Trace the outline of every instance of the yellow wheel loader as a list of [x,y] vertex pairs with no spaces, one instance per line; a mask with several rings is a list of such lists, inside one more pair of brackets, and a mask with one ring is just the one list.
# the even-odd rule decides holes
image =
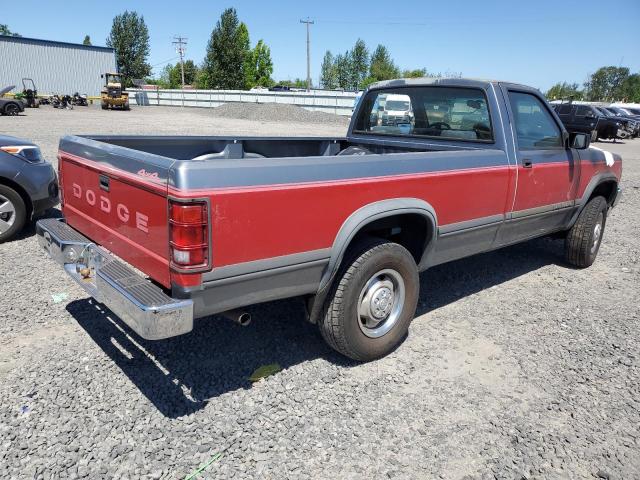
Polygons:
[[123,91],[122,73],[112,73],[108,72],[100,76],[105,79],[105,85],[101,91],[101,106],[103,110],[112,109],[116,109],[129,110],[130,108],[128,93]]

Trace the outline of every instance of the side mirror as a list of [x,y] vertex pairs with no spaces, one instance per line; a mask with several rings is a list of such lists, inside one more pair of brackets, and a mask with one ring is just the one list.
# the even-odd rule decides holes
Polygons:
[[571,148],[578,149],[585,149],[589,148],[590,142],[590,135],[584,133],[572,132],[570,135],[570,142]]

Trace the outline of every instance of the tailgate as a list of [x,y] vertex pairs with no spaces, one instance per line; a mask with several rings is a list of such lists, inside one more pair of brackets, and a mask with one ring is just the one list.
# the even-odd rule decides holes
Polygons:
[[169,169],[175,160],[83,137],[70,136],[62,138],[59,148],[59,172],[63,212],[68,224],[96,243],[109,250],[166,287],[170,287],[167,189]]

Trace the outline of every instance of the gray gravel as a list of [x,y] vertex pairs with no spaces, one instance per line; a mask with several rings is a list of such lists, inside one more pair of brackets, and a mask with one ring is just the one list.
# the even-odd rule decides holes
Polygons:
[[339,116],[324,112],[314,111],[310,111],[295,105],[285,104],[234,103],[228,103],[212,109],[210,111],[213,116],[225,118],[242,119],[257,121],[313,123],[318,123],[330,125],[332,124],[344,126],[348,126],[349,122],[349,118],[344,116]]
[[[503,479],[524,478],[640,478],[640,256],[638,221],[640,206],[640,140],[598,146],[623,154],[625,197],[609,219],[601,252],[593,268],[576,271],[563,264],[561,242],[542,239],[435,268],[423,274],[419,311],[406,342],[389,357],[364,365],[348,362],[326,347],[314,327],[303,322],[303,307],[298,300],[282,301],[253,307],[254,323],[245,329],[218,317],[198,321],[192,334],[160,342],[145,342],[92,302],[37,247],[32,228],[15,241],[0,246],[0,478],[183,478],[218,452],[224,452],[199,478],[401,478]],[[53,158],[57,138],[64,133],[141,133],[341,135],[345,127],[221,119],[200,110],[148,107],[126,112],[104,112],[94,109],[65,112],[44,108],[16,118],[0,118],[3,132],[29,138],[41,144],[48,157]],[[281,372],[253,385],[247,379],[258,366],[276,362],[284,368]],[[64,293],[68,297],[57,304],[50,295]]]

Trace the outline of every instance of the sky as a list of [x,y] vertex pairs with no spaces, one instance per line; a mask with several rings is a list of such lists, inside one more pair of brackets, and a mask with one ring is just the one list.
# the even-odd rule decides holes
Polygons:
[[432,73],[458,72],[467,77],[500,79],[531,85],[544,91],[559,81],[583,83],[597,68],[608,65],[625,66],[636,72],[640,71],[640,0],[619,0],[609,3],[598,0],[469,1],[465,0],[341,1],[332,0],[304,2],[298,0],[250,1],[181,0],[177,2],[118,0],[101,1],[71,0],[23,0],[19,2],[0,0],[0,22],[25,37],[80,43],[88,33],[94,45],[104,45],[114,16],[128,9],[142,13],[149,28],[151,44],[149,62],[157,75],[168,61],[175,63],[177,55],[171,41],[176,34],[189,38],[185,56],[199,64],[203,59],[211,32],[224,9],[232,6],[249,29],[252,45],[262,38],[271,49],[275,80],[306,78],[306,31],[300,20],[308,17],[315,22],[311,27],[311,70],[314,83],[318,80],[322,58],[327,49],[336,54],[349,50],[358,38],[362,38],[372,51],[379,42],[387,46],[396,63],[403,69],[425,68]]

